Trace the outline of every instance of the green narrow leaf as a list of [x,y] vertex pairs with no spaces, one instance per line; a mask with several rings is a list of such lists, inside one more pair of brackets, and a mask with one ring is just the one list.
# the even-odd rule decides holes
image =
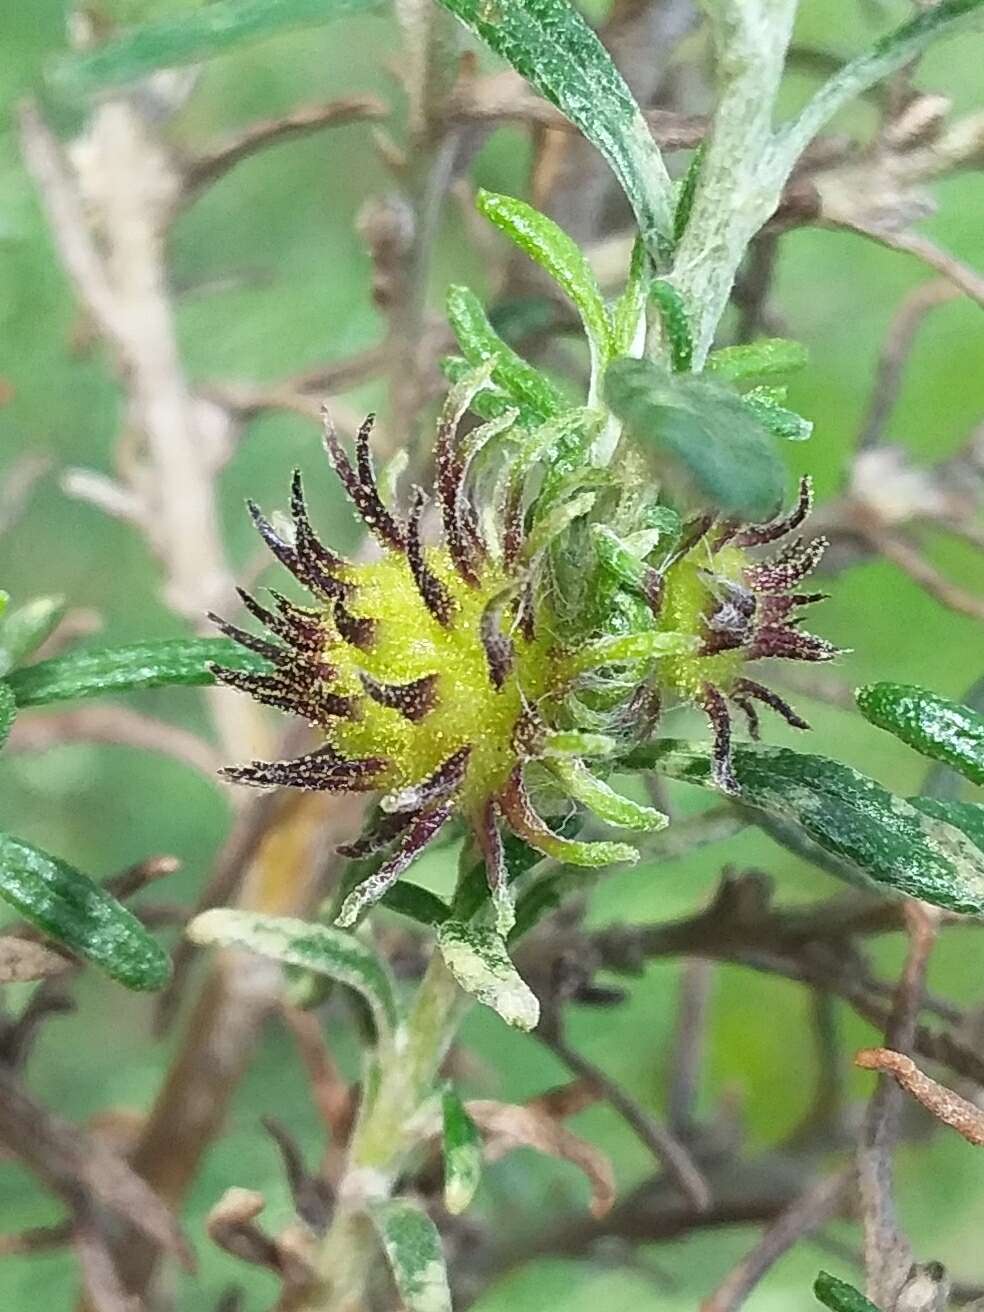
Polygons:
[[383,895],[381,902],[387,908],[425,925],[438,925],[449,917],[450,911],[448,904],[431,891],[402,878]]
[[519,199],[479,189],[475,204],[480,212],[518,247],[545,270],[562,289],[579,311],[594,355],[603,362],[610,352],[612,328],[604,301],[594,272],[580,248],[567,233],[549,218]]
[[879,1312],[878,1308],[859,1291],[847,1283],[822,1270],[818,1275],[814,1284],[814,1292],[818,1301],[833,1312]]
[[480,1181],[482,1166],[482,1142],[479,1132],[455,1090],[449,1086],[444,1091],[442,1100],[444,1181],[444,1199],[447,1210],[453,1215],[461,1214],[470,1205]]
[[524,360],[498,336],[491,324],[478,297],[466,287],[453,285],[447,290],[446,307],[449,320],[465,359],[474,367],[493,362],[492,380],[520,405],[528,407],[544,420],[564,409],[564,399],[558,389],[536,369]]
[[438,945],[446,965],[461,988],[481,1003],[493,1009],[509,1024],[521,1030],[532,1030],[539,1020],[539,1004],[535,996],[519,975],[509,956],[503,938],[492,930],[448,919],[441,926],[438,933]]
[[680,185],[674,210],[673,236],[675,246],[682,238],[690,219],[702,165],[706,152],[706,144],[702,141],[696,148]]
[[0,622],[0,676],[6,675],[34,652],[56,627],[65,613],[66,605],[64,598],[55,596],[40,596],[31,600],[11,611],[6,612]]
[[691,635],[650,631],[601,638],[584,644],[564,662],[565,676],[571,677],[603,666],[624,663],[647,662],[669,656],[681,655],[694,650],[700,645],[700,640]]
[[568,0],[509,0],[489,5],[488,0],[440,0],[444,5],[568,117],[604,156],[615,173],[635,213],[641,235],[652,255],[661,259],[672,250],[672,183],[648,126],[629,89],[599,39]]
[[813,423],[780,403],[777,394],[786,390],[766,387],[757,387],[742,395],[741,400],[757,419],[778,439],[792,441],[804,441],[809,439],[813,432]]
[[380,1039],[390,1039],[398,1023],[399,1014],[394,983],[386,965],[374,952],[350,934],[327,926],[291,918],[266,916],[233,909],[214,909],[198,916],[187,926],[186,934],[198,944],[242,947],[259,954],[334,979],[360,993],[370,1007]]
[[402,1198],[371,1205],[368,1210],[378,1232],[401,1300],[407,1312],[451,1312],[452,1306],[440,1236],[434,1224],[423,1210]]
[[[460,882],[455,897],[452,915],[456,921],[467,922],[487,903],[489,889],[484,859],[479,858],[470,867]],[[506,832],[503,837],[508,884],[513,883],[545,859],[542,853],[533,848],[510,832]],[[568,823],[572,826],[578,822],[575,815]]]
[[0,749],[4,746],[12,728],[16,714],[17,706],[13,692],[5,682],[0,681]]
[[606,734],[573,730],[550,731],[546,736],[542,750],[543,757],[547,759],[567,759],[573,756],[579,757],[600,758],[611,756],[618,746],[617,740]]
[[196,10],[137,26],[91,51],[62,58],[52,68],[51,80],[56,89],[73,96],[82,96],[144,79],[158,69],[198,62],[246,44],[295,29],[371,10],[382,0],[211,0]]
[[0,834],[0,897],[37,928],[126,987],[135,990],[156,990],[166,985],[171,973],[170,957],[129,910],[86,875],[48,853],[8,834]]
[[[821,757],[783,749],[740,744],[732,753],[741,802],[761,814],[761,825],[770,831],[773,823],[792,828],[819,851],[835,859],[825,867],[855,881],[925,900],[932,904],[963,913],[980,914],[984,909],[984,861],[976,844],[958,827],[929,815],[849,766]],[[663,740],[632,752],[623,763],[626,768],[648,768],[705,787],[713,787],[711,748],[678,740]]]
[[917,686],[881,682],[859,688],[855,695],[860,712],[873,724],[890,732],[923,755],[947,764],[976,784],[984,784],[984,716],[969,707]]
[[808,362],[808,352],[800,343],[782,338],[767,338],[750,343],[726,347],[711,352],[704,369],[719,378],[731,381],[743,381],[753,378],[771,378],[784,376],[802,369]]
[[216,682],[210,668],[213,663],[240,670],[264,671],[270,668],[261,658],[225,638],[167,640],[72,654],[46,661],[14,671],[7,680],[20,707],[170,685],[209,685]]
[[633,243],[628,276],[622,294],[612,307],[611,313],[612,329],[612,355],[639,355],[644,342],[645,328],[645,314],[652,277],[651,261],[645,245],[637,236]]
[[918,796],[909,799],[911,805],[926,814],[953,826],[961,831],[984,853],[984,804],[940,799],[932,797]]
[[659,308],[666,339],[670,348],[672,371],[685,373],[690,371],[693,358],[693,340],[687,312],[682,298],[672,283],[658,278],[651,284],[650,295]]
[[774,146],[777,157],[786,160],[790,169],[811,140],[838,111],[870,87],[883,80],[918,56],[933,43],[967,28],[984,25],[984,0],[940,0],[931,7],[926,8],[877,41],[863,54],[843,65],[813,96],[794,119],[781,126],[776,134]]
[[580,760],[558,760],[549,763],[548,768],[569,795],[608,823],[629,829],[654,832],[664,829],[669,822],[667,816],[654,808],[639,804],[617,792],[597,776]]
[[[485,421],[503,420],[507,415],[518,413],[517,421],[520,427],[534,428],[541,422],[539,413],[525,406],[517,406],[513,397],[502,388],[490,381],[478,390],[471,399],[470,409]],[[469,374],[473,372],[474,366],[461,356],[444,356],[439,363],[446,380],[455,385],[462,383]]]
[[785,499],[787,478],[774,436],[751,413],[737,394],[702,376],[674,375],[650,360],[622,359],[613,362],[606,373],[606,395],[613,410],[637,438],[648,444],[662,461],[693,485],[701,502],[717,508],[725,517],[747,522],[763,522],[777,514]]

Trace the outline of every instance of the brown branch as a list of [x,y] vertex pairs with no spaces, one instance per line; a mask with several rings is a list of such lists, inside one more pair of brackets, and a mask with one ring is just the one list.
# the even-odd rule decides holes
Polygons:
[[0,938],[0,984],[34,981],[53,977],[64,973],[71,968],[71,962],[59,954],[28,938],[5,933]]
[[180,163],[179,168],[183,181],[180,200],[182,204],[190,203],[246,158],[272,146],[331,127],[344,125],[357,121],[378,120],[386,115],[386,106],[377,97],[363,95],[337,99],[328,103],[301,106],[284,115],[255,122]]
[[[755,872],[726,878],[709,907],[687,918],[648,926],[615,926],[593,933],[580,950],[593,954],[600,967],[620,973],[639,974],[646,960],[670,956],[698,956],[730,962],[830,991],[875,1026],[884,1029],[890,1014],[886,987],[872,977],[849,942],[851,938],[902,930],[905,926],[903,902],[856,895],[839,896],[805,909],[770,908],[768,883]],[[984,1086],[984,1058],[949,1032],[917,1026],[913,1050]],[[974,921],[944,915],[943,923],[973,928]],[[944,1006],[948,1021],[958,1024],[959,1012]]]
[[708,961],[695,958],[685,962],[680,973],[675,1028],[670,1062],[667,1095],[667,1120],[671,1132],[676,1135],[686,1135],[693,1129],[695,1108],[697,1103],[705,1045],[713,967]]
[[77,1219],[81,1213],[86,1221],[98,1205],[109,1209],[136,1229],[155,1248],[177,1255],[186,1266],[192,1266],[192,1254],[171,1212],[134,1170],[96,1137],[49,1112],[31,1096],[10,1071],[0,1066],[0,1140],[63,1201]]
[[[579,131],[561,112],[535,94],[524,79],[510,70],[463,82],[449,97],[446,116],[450,122],[464,124],[495,124],[514,122],[537,128],[546,128],[574,135]],[[692,149],[702,141],[707,129],[707,118],[701,115],[685,114],[660,109],[647,111],[645,116],[657,144],[668,150]]]
[[975,1146],[984,1146],[984,1110],[924,1074],[907,1055],[887,1048],[862,1049],[855,1055],[855,1064],[865,1069],[875,1070],[893,1077],[900,1086],[942,1123],[954,1129]]
[[867,413],[858,442],[858,448],[863,449],[877,445],[881,440],[885,425],[897,399],[905,368],[920,328],[928,315],[935,308],[952,300],[960,294],[960,289],[947,279],[932,279],[916,287],[902,301],[892,319],[882,345],[877,365]]
[[821,1179],[810,1186],[771,1223],[759,1243],[738,1263],[717,1288],[701,1305],[701,1312],[734,1312],[743,1305],[747,1297],[777,1261],[798,1242],[814,1233],[841,1211],[855,1190],[854,1170],[848,1169]]
[[72,744],[89,743],[125,747],[170,757],[214,779],[221,761],[214,749],[196,734],[177,726],[122,706],[92,705],[65,711],[21,715],[15,723],[7,747],[7,751],[34,753]]
[[16,1233],[0,1235],[0,1257],[28,1255],[62,1247],[71,1242],[73,1233],[73,1224],[70,1219],[47,1226],[36,1227]]
[[873,528],[867,533],[874,548],[943,606],[957,613],[984,622],[984,598],[968,592],[945,577],[914,547],[899,536]]
[[3,484],[0,488],[0,536],[8,532],[19,522],[37,482],[50,470],[52,462],[49,457],[25,454],[14,459],[4,472]]
[[709,1207],[711,1196],[707,1182],[684,1144],[633,1100],[620,1085],[574,1049],[548,1024],[541,1023],[535,1033],[542,1043],[562,1061],[573,1074],[586,1081],[597,1090],[601,1098],[608,1102],[665,1169],[692,1206],[699,1211]]
[[[897,1086],[883,1076],[869,1104],[857,1153],[858,1181],[863,1229],[868,1296],[879,1306],[893,1307],[912,1263],[912,1251],[897,1219],[893,1193],[892,1160],[899,1134],[901,1096]],[[904,904],[910,944],[886,1030],[887,1045],[908,1054],[915,1040],[917,1022],[922,1003],[928,961],[937,935],[937,913],[914,901]]]
[[920,233],[906,230],[896,230],[851,216],[846,213],[842,216],[831,210],[825,210],[818,220],[819,226],[851,231],[896,251],[910,254],[942,276],[979,305],[984,307],[984,276]]

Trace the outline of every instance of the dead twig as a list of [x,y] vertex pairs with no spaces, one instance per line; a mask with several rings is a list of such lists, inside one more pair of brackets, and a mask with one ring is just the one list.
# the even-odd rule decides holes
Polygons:
[[696,958],[684,962],[680,975],[674,1036],[670,1061],[667,1097],[667,1120],[670,1131],[677,1136],[686,1136],[693,1127],[703,1061],[713,969],[712,963]]
[[882,344],[867,412],[858,441],[859,449],[871,448],[880,444],[886,423],[897,399],[905,368],[920,328],[932,310],[955,299],[961,290],[947,279],[932,279],[918,286],[904,298],[893,317]]
[[54,977],[70,969],[72,963],[64,957],[41,944],[17,935],[6,934],[0,937],[0,983],[18,983]]
[[952,283],[957,289],[984,308],[984,276],[921,233],[905,230],[897,230],[844,214],[842,218],[835,212],[826,209],[818,221],[819,226],[848,230],[893,250],[911,255]]
[[893,1077],[901,1087],[912,1096],[936,1118],[959,1133],[975,1146],[984,1146],[984,1112],[974,1104],[929,1077],[919,1069],[911,1058],[902,1053],[887,1048],[862,1049],[855,1055],[855,1064],[865,1069],[875,1070]]
[[134,1170],[95,1136],[49,1112],[30,1095],[9,1069],[0,1066],[0,1141],[55,1193],[78,1220],[86,1226],[97,1203],[122,1217],[156,1247],[172,1254],[190,1269],[193,1264],[191,1251],[170,1209]]
[[810,1186],[772,1222],[759,1242],[729,1273],[711,1296],[701,1303],[701,1312],[734,1312],[743,1305],[748,1296],[776,1262],[798,1242],[814,1233],[839,1213],[853,1192],[855,1181],[853,1170],[848,1169],[821,1179]]
[[194,733],[124,706],[92,705],[65,711],[21,715],[15,723],[7,747],[8,751],[26,753],[45,752],[58,747],[83,743],[118,746],[170,757],[212,778],[216,777],[221,761],[214,748]]
[[[862,1130],[857,1156],[857,1165],[868,1295],[878,1305],[893,1308],[912,1262],[912,1251],[897,1219],[893,1195],[892,1160],[898,1136],[901,1098],[898,1088],[884,1076],[870,1101]],[[906,902],[905,911],[909,937],[909,948],[886,1031],[887,1045],[907,1054],[913,1046],[923,995],[927,965],[937,935],[937,914],[917,902]]]
[[698,1211],[709,1207],[711,1196],[707,1181],[682,1142],[630,1097],[621,1086],[567,1043],[565,1039],[548,1025],[542,1023],[535,1032],[540,1041],[564,1063],[572,1073],[595,1088],[602,1099],[610,1104],[665,1169],[683,1194]]
[[328,128],[356,122],[377,120],[385,116],[387,108],[377,97],[362,95],[338,99],[327,103],[301,106],[284,115],[255,122],[179,164],[182,181],[180,203],[186,205],[248,157],[272,146]]

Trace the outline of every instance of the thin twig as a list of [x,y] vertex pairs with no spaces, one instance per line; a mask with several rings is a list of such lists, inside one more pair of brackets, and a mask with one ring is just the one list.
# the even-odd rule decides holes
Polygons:
[[[897,1220],[892,1185],[892,1157],[898,1137],[902,1094],[890,1079],[882,1077],[870,1102],[862,1132],[857,1159],[868,1295],[878,1306],[893,1307],[912,1262],[912,1252]],[[915,902],[906,903],[909,947],[886,1032],[886,1045],[907,1054],[913,1046],[929,957],[936,938],[937,914]]]
[[356,121],[377,120],[386,115],[386,106],[377,97],[362,95],[297,108],[284,115],[255,122],[181,163],[182,182],[181,203],[188,204],[246,158],[272,146],[331,127],[345,125]]
[[760,1241],[729,1273],[711,1296],[701,1303],[701,1312],[737,1312],[752,1291],[775,1264],[795,1244],[813,1233],[838,1214],[851,1194],[855,1185],[854,1170],[848,1169],[825,1177],[811,1185],[771,1223]]
[[915,288],[904,298],[892,319],[882,345],[869,402],[869,407],[858,441],[859,450],[875,446],[881,441],[884,428],[897,399],[905,368],[919,330],[928,314],[935,308],[954,299],[961,291],[950,280],[932,279]]
[[123,706],[93,705],[65,711],[22,715],[15,723],[7,747],[8,751],[26,753],[46,752],[59,747],[86,743],[117,746],[168,756],[214,779],[221,763],[219,756],[209,744],[192,732]]
[[0,1236],[0,1257],[28,1255],[62,1247],[71,1242],[73,1230],[72,1220],[65,1220],[52,1225],[36,1227],[23,1231]]
[[896,251],[910,254],[942,276],[979,305],[984,306],[984,277],[972,268],[922,234],[906,230],[896,231],[846,214],[842,217],[825,210],[819,220],[820,226],[846,229]]
[[885,1048],[860,1050],[855,1057],[855,1064],[865,1069],[875,1070],[893,1077],[903,1089],[911,1095],[937,1119],[954,1129],[975,1146],[984,1146],[984,1110],[924,1074],[907,1055]]
[[667,1120],[670,1131],[679,1136],[685,1136],[693,1127],[703,1061],[713,967],[707,960],[693,959],[685,962],[680,973],[675,1029],[670,1061],[667,1097]]
[[685,1146],[665,1127],[635,1102],[618,1083],[570,1046],[562,1036],[551,1031],[551,1027],[542,1024],[535,1033],[541,1042],[561,1060],[573,1074],[589,1082],[625,1121],[665,1169],[692,1206],[699,1211],[710,1207],[711,1195],[707,1182]]
[[157,1248],[165,1248],[190,1266],[192,1256],[172,1214],[138,1174],[123,1160],[91,1134],[49,1112],[31,1096],[10,1071],[0,1066],[0,1140],[78,1216],[80,1207],[89,1208],[95,1201],[125,1219]]
[[942,574],[914,547],[899,536],[872,528],[868,534],[876,550],[915,582],[944,607],[976,620],[984,621],[984,598],[969,592],[949,580]]
[[[463,82],[448,99],[447,114],[449,121],[461,123],[487,123],[516,122],[571,134],[577,131],[573,124],[556,108],[533,92],[526,81],[514,72],[506,71]],[[656,143],[666,150],[691,149],[700,143],[707,131],[708,120],[702,115],[676,113],[668,110],[650,110],[645,115]]]

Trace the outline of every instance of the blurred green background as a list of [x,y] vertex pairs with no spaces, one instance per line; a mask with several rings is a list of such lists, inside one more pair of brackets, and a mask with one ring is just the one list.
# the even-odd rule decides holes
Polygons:
[[[362,201],[388,186],[368,125],[358,124],[268,150],[239,167],[181,217],[172,236],[171,261],[182,345],[192,378],[270,379],[372,345],[383,330],[369,297],[369,262],[353,224]],[[161,602],[155,564],[131,529],[60,493],[56,473],[65,464],[110,469],[121,398],[103,351],[84,345],[78,315],[8,129],[0,138],[0,380],[10,397],[0,409],[0,469],[28,451],[52,461],[17,528],[0,540],[0,581],[16,600],[55,591],[105,617],[96,644],[175,634],[182,628]],[[171,761],[112,747],[66,746],[43,756],[5,756],[0,773],[0,824],[101,876],[153,852],[174,852],[185,862],[167,896],[191,901],[229,824],[224,799],[203,777]],[[822,498],[837,489],[862,416],[878,344],[899,297],[929,275],[913,261],[848,235],[803,230],[784,239],[777,294],[790,334],[809,346],[813,369],[792,385],[791,404],[817,422],[813,442],[789,450],[797,471],[813,472]],[[364,90],[400,101],[388,64],[399,44],[389,17],[360,17],[268,41],[209,63],[173,130],[177,142],[200,143],[224,130],[305,102]],[[808,1105],[814,1073],[808,994],[790,983],[721,967],[715,973],[705,1111],[726,1091],[739,1099],[752,1143],[765,1146],[790,1130]],[[202,1236],[202,1218],[228,1185],[261,1190],[270,1200],[264,1220],[274,1229],[290,1215],[279,1164],[257,1118],[271,1109],[316,1153],[318,1125],[292,1046],[271,1029],[234,1103],[226,1135],[211,1152],[184,1219],[199,1249],[200,1271],[180,1288],[181,1312],[206,1312],[229,1281],[245,1285],[249,1312],[269,1306],[275,1283],[223,1255]],[[839,577],[818,627],[850,651],[836,672],[852,684],[874,677],[917,681],[958,696],[981,672],[981,627],[945,611],[887,565],[876,562]],[[146,1108],[173,1046],[150,1039],[147,1001],[90,977],[79,991],[80,1015],[48,1024],[31,1067],[31,1086],[61,1114],[80,1119],[106,1108]],[[752,1231],[731,1230],[654,1249],[667,1288],[639,1274],[568,1262],[541,1263],[515,1275],[482,1301],[482,1312],[563,1307],[692,1309],[755,1238]],[[889,433],[923,461],[958,447],[982,412],[980,310],[960,301],[937,310],[920,337]],[[959,1277],[983,1280],[984,1158],[951,1134],[900,1157],[901,1210],[922,1258],[941,1258]],[[254,551],[243,498],[283,505],[290,468],[304,468],[315,515],[333,541],[353,543],[357,533],[320,456],[317,429],[303,419],[277,415],[251,424],[222,479],[224,526],[237,565]],[[603,882],[591,902],[594,922],[679,916],[705,900],[724,862],[759,865],[776,876],[782,897],[802,899],[833,891],[832,882],[755,835],[660,868],[643,866]],[[572,1017],[572,1038],[647,1105],[659,1108],[675,998],[677,967],[660,963],[633,987],[631,1000],[616,1013],[581,1010]],[[583,1209],[587,1191],[574,1169],[519,1153],[489,1170],[478,1201],[482,1216],[505,1233],[549,1209]],[[38,87],[45,63],[64,46],[65,6],[57,0],[0,0],[0,95],[7,110]],[[477,1095],[520,1100],[562,1080],[564,1072],[532,1041],[508,1031],[491,1013],[474,1012],[464,1035],[479,1057]],[[803,703],[817,728],[811,746],[860,766],[903,793],[917,789],[920,760],[850,713]],[[0,1261],[0,1309],[70,1308],[74,1266],[66,1253]],[[834,54],[853,51],[908,7],[826,0],[803,6],[800,36]],[[970,174],[938,187],[941,211],[925,228],[971,264],[984,264],[984,178]],[[819,1265],[852,1275],[832,1258],[802,1246],[776,1268],[748,1303],[756,1312],[812,1306],[809,1285]],[[980,86],[980,47],[967,37],[926,58],[919,79],[966,109]],[[931,986],[966,1003],[981,1003],[978,937],[957,934],[944,941],[933,962]],[[452,279],[485,290],[482,261],[470,246],[458,208],[449,208],[434,270],[434,304]],[[0,1162],[0,1229],[8,1232],[56,1219],[55,1205],[12,1165]],[[650,1170],[644,1151],[610,1112],[592,1109],[571,1124],[613,1155],[621,1187]],[[516,129],[501,129],[481,152],[473,176],[495,190],[523,194],[528,154]],[[185,726],[204,722],[197,692],[143,693],[133,704]],[[930,544],[930,556],[966,587],[982,581],[970,550],[941,539]],[[180,3],[116,2],[128,20],[180,9]],[[844,1015],[845,1052],[875,1036]],[[898,964],[899,943],[884,942],[876,950],[888,968]],[[371,387],[350,400],[367,408],[381,399]],[[683,811],[703,803],[684,790],[676,800]],[[849,122],[863,132],[869,111],[860,108]]]

